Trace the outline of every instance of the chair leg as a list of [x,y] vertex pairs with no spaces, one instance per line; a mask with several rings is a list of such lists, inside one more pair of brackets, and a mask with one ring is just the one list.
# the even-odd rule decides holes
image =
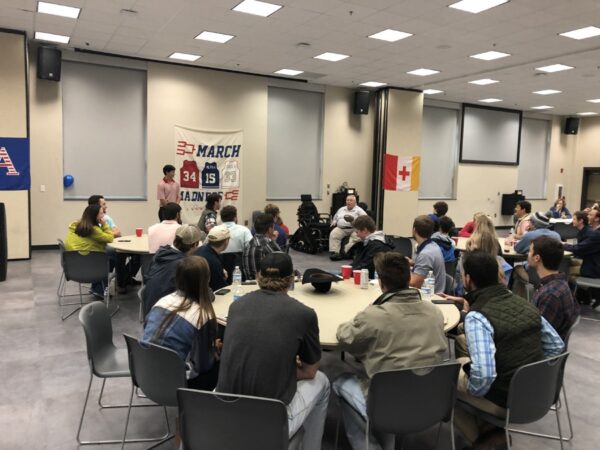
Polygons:
[[[79,285],[79,292],[80,302],[75,302],[63,303],[62,300],[66,297],[77,296],[77,294],[72,294],[66,295],[67,280],[65,278],[59,285],[60,290],[58,297],[59,310],[61,315],[61,320],[65,320],[79,310],[83,305],[83,300],[81,290],[81,285]],[[63,308],[66,306],[78,306],[66,315],[63,315]]]
[[92,383],[93,374],[90,370],[90,377],[86,394],[82,411],[80,419],[77,433],[76,437],[77,441],[80,445],[84,445],[88,442],[81,441],[80,436],[81,431],[83,423],[85,413]]
[[563,449],[563,442],[561,426],[560,421],[559,413],[559,409],[557,408],[555,412],[556,416],[557,424],[558,429],[560,446],[561,450]]
[[563,381],[562,391],[564,399],[566,414],[567,412],[567,416],[569,428],[569,437],[567,438],[562,438],[566,441],[570,441],[574,437],[574,433],[573,431],[571,418],[568,403],[566,390]]
[[[102,398],[106,382],[106,378],[104,378],[102,384],[100,393],[98,399],[98,404],[101,409],[123,408],[127,408],[129,405],[127,404],[102,404]],[[132,404],[131,406],[135,408],[136,407],[156,407],[156,404]],[[138,398],[148,398],[145,396],[139,395],[137,387],[136,392]]]
[[455,444],[454,425],[454,408],[452,408],[451,415],[450,423],[451,443],[452,450],[455,450]]
[[134,385],[132,382],[130,396],[126,420],[123,436],[121,446],[121,450],[123,450],[125,445],[127,430],[129,422],[134,392]]
[[175,433],[171,434],[170,431],[170,427],[168,417],[167,408],[163,406],[164,410],[167,428],[167,433],[166,437],[155,444],[147,448],[146,450],[151,450],[174,438],[176,435]]

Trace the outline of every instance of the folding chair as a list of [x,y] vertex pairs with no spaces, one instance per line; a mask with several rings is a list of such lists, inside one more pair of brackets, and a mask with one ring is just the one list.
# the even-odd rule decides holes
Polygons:
[[411,238],[396,236],[391,236],[392,241],[394,246],[394,251],[398,252],[407,257],[412,259],[413,253],[413,246]]

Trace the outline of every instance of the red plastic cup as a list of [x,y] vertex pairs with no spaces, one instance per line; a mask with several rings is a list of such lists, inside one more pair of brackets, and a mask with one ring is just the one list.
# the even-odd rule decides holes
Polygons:
[[350,265],[342,265],[341,268],[341,273],[344,280],[349,279],[351,278],[352,274],[352,266]]
[[360,285],[361,277],[361,270],[354,270],[353,273],[354,280],[354,284],[359,285]]
[[142,237],[143,233],[143,228],[136,228],[136,236],[138,237]]

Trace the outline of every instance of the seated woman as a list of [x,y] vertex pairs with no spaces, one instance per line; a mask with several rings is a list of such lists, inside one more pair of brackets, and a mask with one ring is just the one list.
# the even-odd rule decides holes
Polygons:
[[175,278],[176,291],[160,299],[152,308],[148,314],[142,341],[153,343],[173,349],[187,362],[190,368],[188,375],[188,387],[195,389],[212,390],[216,385],[218,377],[218,353],[222,343],[217,337],[217,323],[209,292],[209,283],[210,275],[208,263],[203,257],[189,256],[182,259],[177,266]]
[[566,202],[564,197],[556,200],[553,207],[552,207],[546,212],[546,216],[550,218],[561,219],[565,219],[573,217],[566,207]]
[[481,212],[476,212],[478,213],[475,213],[472,220],[467,222],[460,230],[458,234],[459,237],[470,237],[473,232],[475,231],[476,225],[476,220],[478,216],[483,215],[485,215]]
[[[104,252],[107,243],[112,242],[114,237],[111,227],[106,223],[103,210],[99,204],[94,205],[89,205],[84,211],[81,219],[70,224],[68,233],[65,242],[65,250],[69,251],[92,252]],[[92,283],[92,294],[97,297],[103,299],[105,288],[107,281]]]

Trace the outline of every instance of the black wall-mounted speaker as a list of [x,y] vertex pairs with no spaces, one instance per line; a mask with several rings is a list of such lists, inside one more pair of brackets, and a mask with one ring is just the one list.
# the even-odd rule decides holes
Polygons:
[[42,46],[38,48],[37,67],[37,78],[54,81],[60,81],[61,73],[61,51],[54,47],[48,47]]
[[354,114],[368,114],[369,109],[370,93],[369,91],[356,91],[354,99]]
[[564,128],[563,132],[565,133],[563,134],[570,134],[575,135],[578,133],[579,123],[579,118],[573,117],[567,117],[565,120]]

